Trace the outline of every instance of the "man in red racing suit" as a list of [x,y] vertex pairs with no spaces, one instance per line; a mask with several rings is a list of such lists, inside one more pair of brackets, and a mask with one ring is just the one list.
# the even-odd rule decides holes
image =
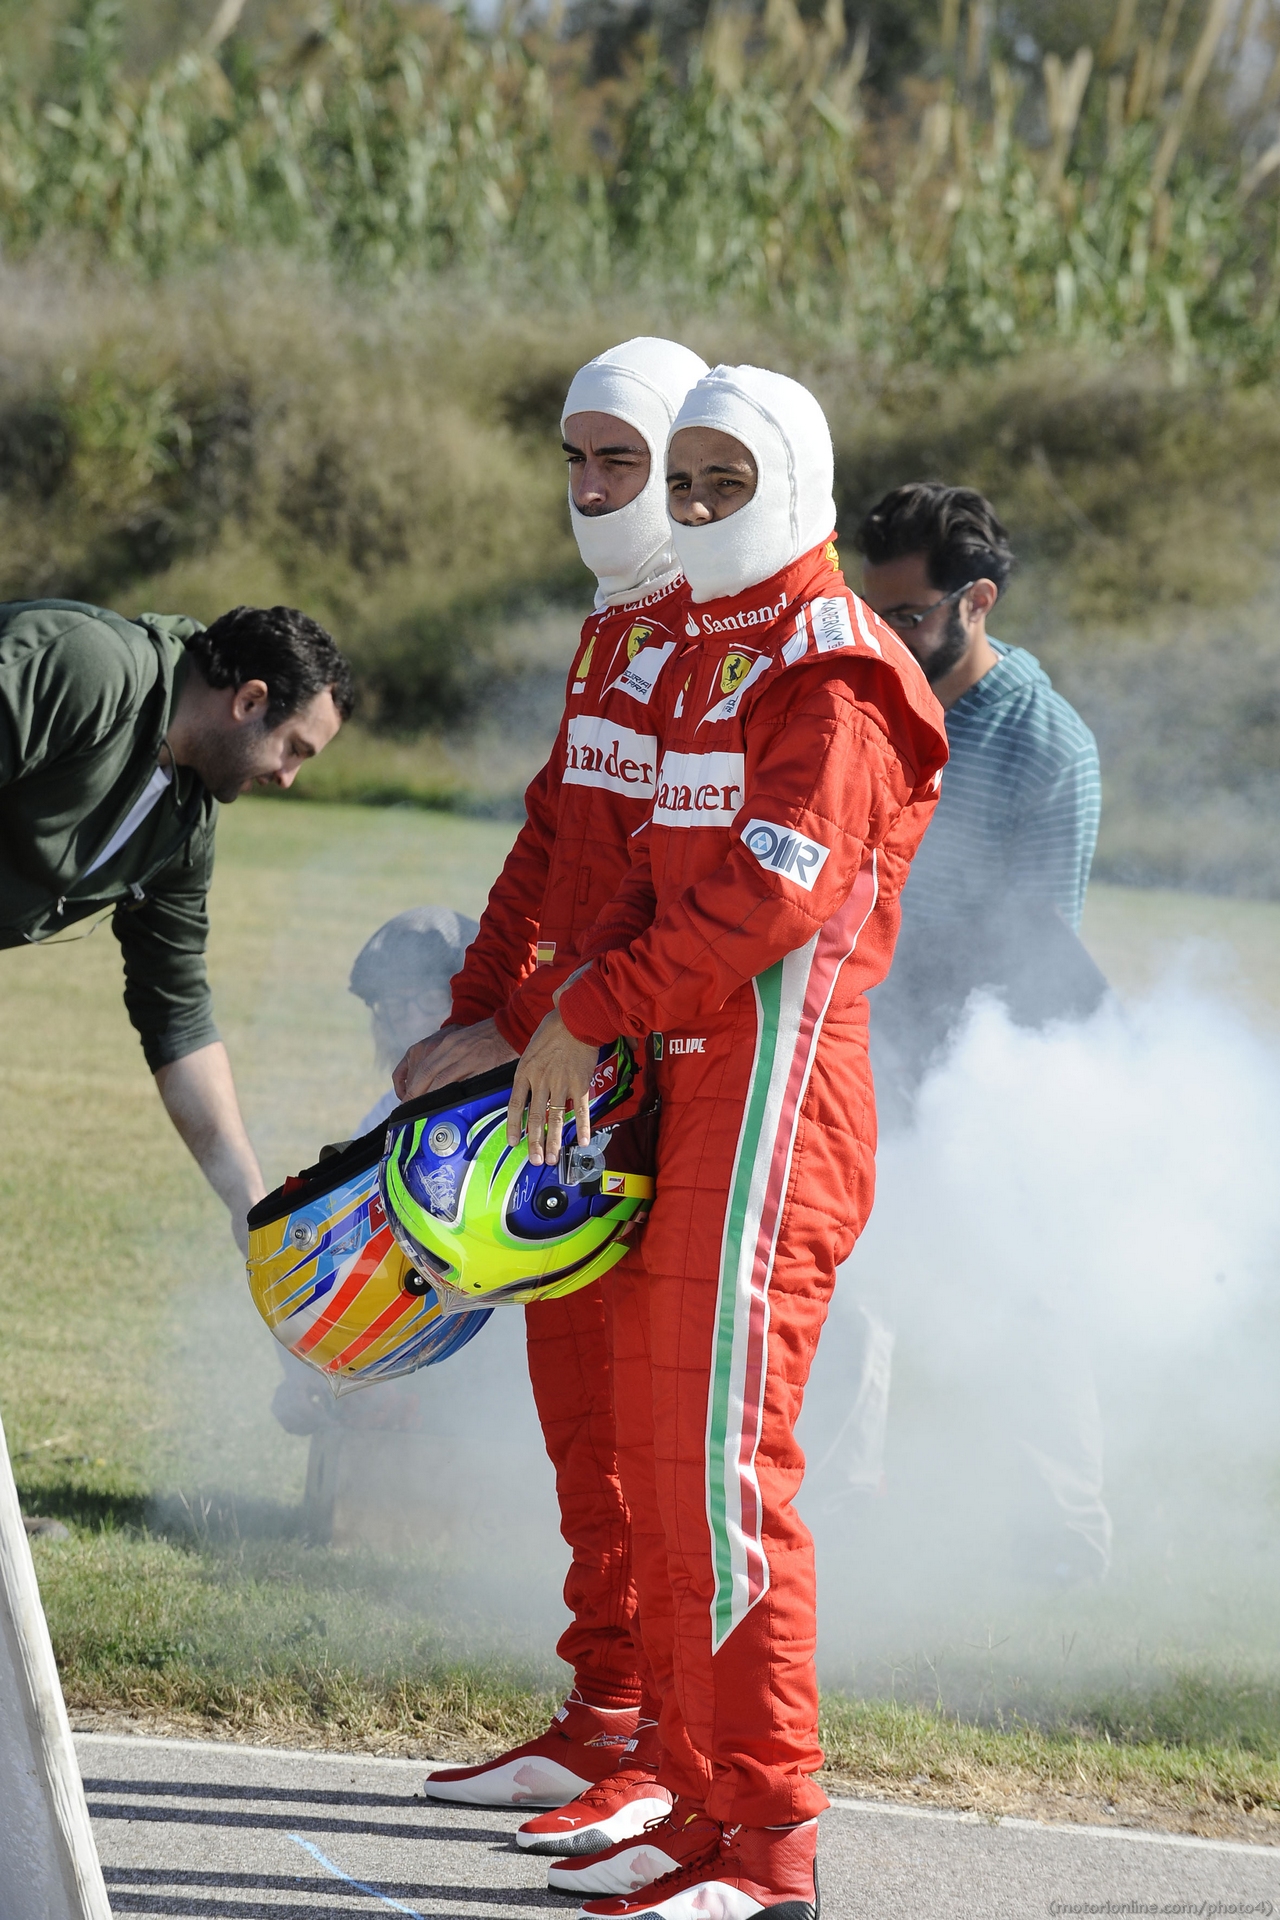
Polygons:
[[583,1042],[581,1072],[607,1038],[651,1039],[662,1097],[656,1201],[634,1261],[611,1276],[617,1429],[645,1648],[661,1702],[659,1780],[677,1800],[666,1825],[596,1856],[556,1863],[552,1884],[619,1895],[587,1904],[589,1914],[720,1915],[817,1912],[813,1818],[827,1802],[818,1786],[815,1590],[811,1539],[791,1505],[804,1469],[793,1431],[838,1264],[847,1257],[872,1205],[875,1135],[865,994],[889,969],[904,877],[935,802],[947,748],[941,712],[909,650],[845,586],[832,544],[824,540],[760,583],[690,607],[689,644],[663,683],[669,701],[653,814],[621,891],[583,947],[591,959],[557,996],[559,1013],[545,1023],[517,1076],[513,1106],[530,1090],[530,1139],[543,1112],[577,1090],[541,1086],[539,1048]]
[[[578,959],[578,943],[627,872],[631,838],[653,807],[659,747],[647,700],[682,637],[689,598],[682,579],[649,599],[596,613],[587,620],[569,683],[565,711],[549,760],[526,791],[526,822],[491,892],[478,934],[453,985],[451,1022],[469,1028],[490,1015],[512,1058],[523,1049]],[[558,1643],[558,1655],[574,1669],[576,1693],[594,1709],[630,1709],[629,1738],[641,1695],[631,1624],[634,1607],[626,1510],[615,1465],[612,1382],[602,1281],[575,1293],[525,1309],[531,1383],[549,1456],[555,1468],[562,1529],[573,1555],[563,1597],[573,1619]]]
[[[578,960],[578,943],[628,870],[631,837],[653,810],[659,745],[652,719],[653,701],[671,657],[684,642],[688,591],[669,550],[661,460],[669,421],[704,364],[672,342],[630,341],[581,370],[565,406],[566,443],[574,459],[585,402],[600,401],[635,413],[646,436],[660,504],[659,552],[629,503],[592,528],[582,543],[613,592],[585,622],[567,686],[565,710],[549,760],[526,791],[526,820],[493,888],[478,932],[454,981],[450,1027],[466,1029],[446,1048],[414,1048],[421,1070],[400,1075],[404,1098],[519,1054]],[[573,1617],[556,1650],[574,1670],[575,1689],[544,1736],[479,1767],[436,1770],[426,1782],[428,1796],[474,1804],[565,1808],[554,1820],[526,1822],[519,1843],[558,1854],[582,1827],[608,1844],[667,1811],[670,1798],[653,1787],[655,1700],[644,1703],[626,1510],[616,1465],[610,1352],[602,1283],[525,1311],[530,1375],[548,1453],[555,1470],[562,1531],[573,1555],[563,1597]],[[578,1819],[576,1797],[608,1778],[607,1806],[596,1792]],[[659,386],[659,425],[650,426],[644,387]],[[606,414],[615,445],[624,421]]]

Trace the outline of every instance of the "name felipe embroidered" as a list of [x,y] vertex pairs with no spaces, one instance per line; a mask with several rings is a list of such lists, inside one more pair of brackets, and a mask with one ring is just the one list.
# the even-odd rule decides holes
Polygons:
[[811,889],[829,855],[830,849],[795,832],[759,819],[752,819],[741,830],[741,838],[762,867],[786,877],[807,891]]

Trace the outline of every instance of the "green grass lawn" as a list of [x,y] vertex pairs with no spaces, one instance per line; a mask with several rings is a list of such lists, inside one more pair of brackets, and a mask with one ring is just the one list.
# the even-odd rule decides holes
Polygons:
[[[82,943],[6,956],[0,972],[4,1035],[0,1152],[0,1401],[25,1509],[64,1519],[70,1539],[35,1542],[36,1560],[69,1701],[78,1714],[125,1713],[146,1725],[434,1754],[485,1751],[538,1724],[564,1676],[550,1652],[554,1614],[527,1601],[533,1575],[513,1553],[473,1581],[457,1548],[424,1542],[407,1554],[308,1545],[299,1519],[308,1444],[279,1430],[268,1408],[278,1371],[272,1344],[253,1314],[224,1217],[169,1127],[119,1003],[119,953],[106,930]],[[278,1180],[350,1128],[379,1091],[363,1006],[344,990],[352,955],[383,918],[413,902],[435,901],[478,914],[515,827],[425,811],[244,802],[223,815],[213,909],[212,969],[219,1017],[268,1179]],[[940,1688],[936,1705],[909,1686],[898,1700],[832,1692],[825,1708],[829,1764],[858,1787],[990,1808],[1040,1808],[1074,1817],[1150,1819],[1214,1832],[1280,1823],[1280,1662],[1211,1635],[1182,1664],[1165,1654],[1112,1696],[1094,1682],[1005,1696],[962,1718]],[[1257,1010],[1280,1006],[1280,906],[1095,888],[1086,933],[1121,989],[1143,987],[1177,943],[1193,937],[1203,965]],[[1032,1622],[1041,1639],[1061,1625],[1061,1605]],[[1094,1613],[1133,1605],[1093,1596]]]
[[1124,996],[1145,990],[1173,964],[1192,979],[1215,988],[1268,1027],[1280,1012],[1280,903],[1187,893],[1163,889],[1139,889],[1095,883],[1089,888],[1082,931],[1084,940],[1117,990]]

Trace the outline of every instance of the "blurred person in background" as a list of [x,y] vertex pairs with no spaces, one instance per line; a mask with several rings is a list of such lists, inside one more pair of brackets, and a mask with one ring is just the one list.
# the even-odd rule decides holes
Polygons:
[[[348,989],[368,1005],[376,1064],[388,1078],[409,1045],[443,1026],[451,1007],[451,977],[462,967],[465,950],[478,931],[478,922],[445,907],[423,906],[405,910],[380,926],[362,947],[352,966]],[[357,1394],[336,1398],[319,1373],[277,1343],[276,1350],[284,1376],[273,1397],[272,1410],[279,1424],[290,1433],[304,1437],[337,1426],[412,1429],[420,1423],[423,1387],[428,1378],[384,1381]],[[382,1123],[398,1103],[390,1085],[353,1129],[355,1139]]]
[[[549,760],[526,791],[526,821],[494,887],[454,989],[449,1028],[409,1050],[394,1079],[404,1099],[516,1059],[577,964],[577,945],[628,870],[631,838],[653,811],[659,750],[654,714],[669,662],[684,638],[689,599],[667,518],[664,455],[670,423],[706,364],[677,342],[641,336],[608,351],[577,371],[561,415],[571,523],[582,559],[596,579],[595,609],[585,622],[567,687],[565,711]],[[618,1268],[604,1282],[526,1309],[528,1368],[548,1456],[554,1465],[562,1533],[573,1554],[563,1596],[573,1618],[556,1649],[574,1673],[573,1689],[544,1734],[480,1766],[435,1770],[425,1782],[427,1797],[467,1804],[554,1808],[523,1825],[516,1838],[522,1847],[560,1855],[594,1836],[601,1846],[634,1834],[668,1811],[669,1795],[655,1788],[657,1705],[637,1633],[629,1519],[618,1472],[608,1301]]]
[[903,896],[903,927],[892,973],[874,999],[878,1076],[893,1087],[898,1115],[905,1114],[926,1066],[949,1036],[974,989],[990,986],[1004,998],[1014,1018],[1029,1026],[1093,1011],[1106,985],[1077,938],[1099,825],[1102,786],[1095,738],[1030,653],[991,638],[986,623],[1015,565],[1006,531],[983,496],[970,489],[916,482],[892,491],[867,514],[857,533],[866,596],[918,657],[946,713],[951,756],[938,808]]
[[[1100,769],[1094,736],[1030,653],[992,638],[986,626],[1015,565],[1006,531],[989,502],[975,490],[923,481],[896,488],[869,510],[854,539],[864,557],[863,596],[917,656],[945,711],[950,756],[938,805],[903,892],[901,931],[889,979],[871,995],[872,1058],[885,1123],[907,1126],[920,1080],[960,1024],[972,993],[985,989],[1001,997],[1016,1024],[1087,1017],[1104,999],[1107,983],[1077,937],[1100,818]],[[1058,1582],[1106,1572],[1110,1560],[1111,1522],[1102,1497],[1102,1424],[1091,1367],[1072,1304],[1040,1295],[1029,1258],[1026,1292],[989,1331],[990,1394],[1002,1443],[1025,1468],[1014,1552],[1023,1571]],[[805,1434],[825,1498],[878,1489],[882,1478],[893,1333],[889,1301],[855,1266],[848,1275],[860,1309],[861,1355],[835,1340],[824,1350],[815,1400],[837,1405],[836,1370],[844,1366],[858,1383],[841,1429]]]
[[353,708],[351,669],[324,628],[294,609],[237,607],[206,628],[188,617],[144,614],[132,621],[108,610],[70,601],[48,600],[0,605],[0,946],[39,945],[87,935],[107,917],[123,953],[125,1006],[172,1122],[225,1206],[241,1251],[247,1246],[246,1212],[267,1191],[242,1119],[226,1050],[214,1026],[205,955],[217,809],[258,787],[288,788],[305,762],[325,749]]
[[376,1061],[388,1078],[388,1090],[360,1121],[355,1135],[369,1131],[387,1117],[399,1100],[391,1083],[391,1074],[412,1044],[438,1032],[448,1021],[453,999],[451,978],[463,969],[465,952],[479,931],[479,922],[445,907],[427,906],[408,909],[380,926],[357,955],[350,974],[350,990],[369,1006]]

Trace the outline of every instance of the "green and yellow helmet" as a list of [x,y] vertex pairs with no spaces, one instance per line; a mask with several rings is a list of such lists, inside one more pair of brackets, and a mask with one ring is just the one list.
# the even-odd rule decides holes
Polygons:
[[603,1050],[590,1086],[592,1133],[589,1145],[579,1148],[573,1118],[567,1115],[560,1161],[543,1167],[530,1164],[525,1139],[514,1149],[506,1141],[505,1122],[514,1064],[438,1090],[398,1110],[390,1122],[380,1181],[389,1223],[407,1260],[427,1277],[448,1312],[558,1298],[585,1286],[616,1264],[626,1251],[622,1230],[652,1198],[656,1108],[646,1095],[630,1051],[622,1041]]

